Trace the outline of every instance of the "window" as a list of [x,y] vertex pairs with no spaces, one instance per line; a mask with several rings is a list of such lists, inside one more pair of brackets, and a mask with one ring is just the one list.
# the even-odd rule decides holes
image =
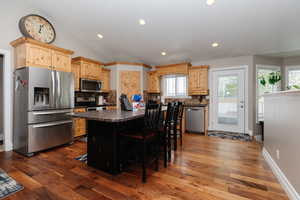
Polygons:
[[[281,87],[280,81],[275,85],[274,86],[269,84],[267,80],[268,80],[268,76],[273,72],[279,72],[280,74],[280,67],[278,66],[266,66],[261,65],[257,66],[257,74],[256,78],[257,82],[257,93],[256,91],[257,97],[257,103],[256,101],[257,109],[257,115],[256,117],[257,121],[263,121],[264,117],[264,99],[263,95],[266,93],[270,93],[274,91],[279,91]],[[264,77],[266,81],[266,83],[264,87],[261,83],[261,82],[262,77]]]
[[168,75],[163,77],[163,90],[164,96],[169,97],[186,97],[187,95],[187,77],[184,75]]
[[296,89],[300,89],[300,66],[290,66],[292,67],[287,67],[286,76],[286,81],[287,81],[286,83],[287,89],[291,89],[292,90]]

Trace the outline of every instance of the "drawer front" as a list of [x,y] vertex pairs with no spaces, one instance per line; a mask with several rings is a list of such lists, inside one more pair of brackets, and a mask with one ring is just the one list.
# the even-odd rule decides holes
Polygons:
[[73,137],[72,130],[72,120],[67,120],[63,121],[59,121],[57,122],[46,123],[31,125],[28,127],[29,131],[28,132],[29,136],[28,153],[30,153],[48,149],[53,147],[71,142],[72,142]]
[[78,108],[74,109],[74,112],[86,112],[86,109],[84,108]]
[[51,121],[55,121],[70,120],[73,118],[69,115],[72,111],[71,109],[67,109],[65,110],[54,110],[42,111],[38,111],[28,112],[28,122],[29,124],[36,123],[42,123]]

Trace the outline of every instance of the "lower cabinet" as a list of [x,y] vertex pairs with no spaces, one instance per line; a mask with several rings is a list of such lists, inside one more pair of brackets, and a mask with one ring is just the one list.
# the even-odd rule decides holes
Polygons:
[[[74,137],[77,137],[82,136],[86,134],[87,134],[87,132],[86,119],[82,118],[74,118],[73,121],[73,133]],[[86,109],[85,108],[82,108],[78,109],[74,109],[74,112],[86,112]]]
[[116,110],[117,108],[117,106],[108,106],[107,105],[106,110]]

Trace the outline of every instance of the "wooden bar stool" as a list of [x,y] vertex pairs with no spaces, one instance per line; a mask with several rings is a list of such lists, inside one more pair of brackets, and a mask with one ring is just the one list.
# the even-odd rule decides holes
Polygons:
[[[137,153],[142,152],[142,180],[145,184],[147,177],[146,170],[147,164],[151,164],[152,163],[147,161],[151,160],[149,161],[155,161],[156,165],[156,170],[160,169],[159,168],[160,141],[160,136],[159,132],[158,127],[161,111],[161,104],[147,104],[146,107],[144,120],[144,124],[142,130],[133,132],[129,132],[121,133],[121,140],[124,140],[138,144],[139,148],[140,148]],[[147,160],[147,153],[149,153],[154,156],[152,157],[155,159],[151,159]],[[147,147],[152,150],[152,147],[154,147],[154,152],[147,152]]]

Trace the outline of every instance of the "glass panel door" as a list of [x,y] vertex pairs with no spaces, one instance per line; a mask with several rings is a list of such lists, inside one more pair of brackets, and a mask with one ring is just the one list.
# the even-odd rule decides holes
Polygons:
[[218,84],[218,123],[220,124],[237,125],[238,123],[238,100],[239,102],[238,93],[238,77],[236,76],[230,75],[228,76],[223,76],[219,77]]
[[244,89],[245,84],[244,81],[244,70],[228,70],[226,71],[219,71],[213,72],[213,101],[212,105],[213,109],[213,128],[216,130],[235,132],[243,133],[245,132],[244,127],[245,122],[244,99],[245,98]]

